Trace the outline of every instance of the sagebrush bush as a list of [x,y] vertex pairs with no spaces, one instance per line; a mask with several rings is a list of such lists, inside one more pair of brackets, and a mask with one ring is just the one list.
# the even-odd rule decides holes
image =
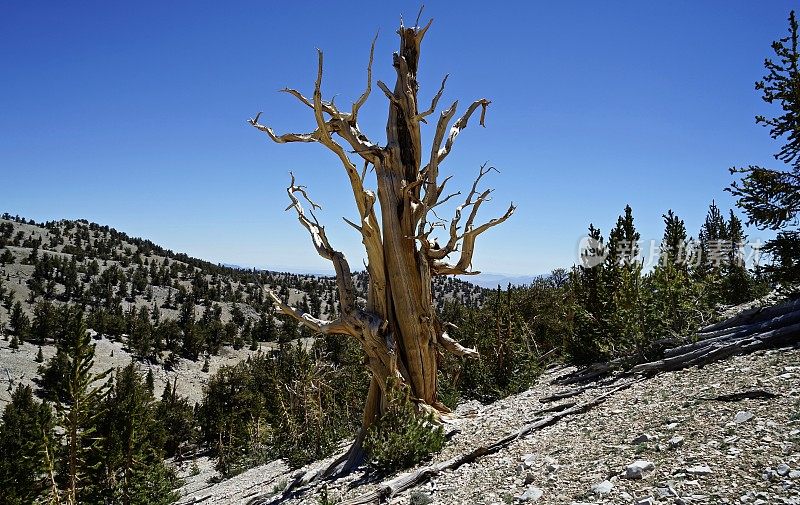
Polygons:
[[414,405],[403,392],[397,392],[390,400],[389,407],[382,417],[370,427],[365,438],[364,447],[370,467],[379,472],[386,473],[408,468],[420,462],[441,449],[445,439],[442,427],[436,425],[431,414],[420,415]]

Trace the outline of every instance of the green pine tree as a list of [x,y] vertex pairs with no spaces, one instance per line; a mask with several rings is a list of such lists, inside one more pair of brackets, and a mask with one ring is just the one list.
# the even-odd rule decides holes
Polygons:
[[754,284],[752,276],[745,265],[744,250],[744,245],[747,238],[742,222],[731,209],[727,225],[728,243],[725,248],[727,252],[727,256],[723,271],[722,285],[723,291],[723,302],[729,304],[739,304],[752,299],[754,295]]
[[179,396],[176,390],[177,382],[177,376],[172,386],[167,382],[159,403],[158,401],[156,418],[160,420],[160,424],[164,432],[164,449],[167,457],[181,456],[184,448],[194,438],[195,428],[194,411],[187,398]]
[[616,226],[610,234],[607,248],[608,252],[602,278],[607,296],[603,329],[606,334],[605,342],[609,349],[609,353],[615,355],[625,355],[636,354],[643,358],[645,352],[641,270],[642,265],[639,259],[639,246],[640,234],[636,231],[631,206],[626,206],[624,215],[619,217]]
[[773,169],[750,165],[746,168],[732,168],[730,173],[740,175],[741,181],[734,181],[728,189],[737,199],[737,205],[745,211],[748,217],[748,224],[755,224],[758,228],[778,231],[777,237],[767,242],[763,250],[772,256],[773,264],[766,267],[767,272],[777,281],[786,284],[800,283],[800,232],[797,225],[800,214],[800,53],[798,49],[798,23],[793,10],[789,16],[789,35],[772,43],[775,59],[767,58],[764,63],[767,74],[756,85],[756,90],[761,91],[763,101],[780,106],[781,114],[775,117],[756,116],[757,123],[769,128],[769,134],[773,139],[785,142],[775,155],[775,159],[786,164],[787,169]]
[[47,480],[47,466],[45,455],[51,453],[54,446],[54,424],[51,409],[46,405],[35,400],[30,386],[18,386],[12,394],[10,403],[5,406],[0,427],[0,499],[0,503],[9,504],[25,504],[34,503],[45,496],[50,489]]
[[147,373],[145,382],[147,390],[148,390],[151,395],[154,394],[155,384],[154,374],[153,373],[152,368],[148,368],[148,372]]
[[684,222],[671,211],[664,215],[665,230],[661,244],[661,254],[658,263],[644,279],[643,299],[645,326],[650,338],[675,337],[683,337],[691,333],[707,316],[710,309],[701,288],[702,283],[695,280],[690,272],[689,263],[695,253],[690,250]]
[[96,425],[95,435],[101,442],[102,450],[91,452],[87,467],[91,473],[87,481],[91,484],[85,489],[86,501],[98,503],[118,503],[126,505],[170,504],[177,498],[172,491],[176,483],[174,471],[165,464],[163,451],[164,441],[164,431],[156,420],[156,405],[152,396],[132,363],[116,372],[114,380],[107,396],[103,399]]
[[25,340],[30,328],[30,321],[27,315],[23,311],[21,303],[17,300],[13,306],[10,316],[9,321],[11,332],[21,340]]
[[14,264],[15,260],[14,256],[9,249],[4,249],[3,253],[0,256],[0,265],[4,266],[8,264]]
[[589,363],[607,358],[608,348],[605,341],[607,334],[604,324],[607,320],[605,284],[603,280],[605,276],[605,259],[608,252],[600,230],[590,224],[589,229],[587,250],[582,252],[582,264],[574,268],[571,274],[571,282],[575,304],[574,331],[565,336],[565,351],[575,363]]
[[[97,419],[102,413],[102,402],[108,390],[107,383],[103,383],[110,371],[99,373],[92,372],[95,348],[80,315],[73,322],[71,334],[61,349],[64,369],[64,374],[56,384],[57,393],[54,405],[57,413],[58,425],[62,428],[64,440],[60,457],[60,465],[65,498],[65,502],[69,505],[80,503],[83,490],[86,484],[84,477],[87,472],[86,462],[91,453],[99,450],[99,441],[94,435]],[[58,354],[53,359],[58,359]]]

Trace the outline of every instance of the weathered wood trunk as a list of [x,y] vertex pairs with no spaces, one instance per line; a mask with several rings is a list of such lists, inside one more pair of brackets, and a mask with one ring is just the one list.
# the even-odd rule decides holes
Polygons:
[[421,145],[420,122],[413,119],[418,115],[417,100],[418,85],[416,77],[421,39],[414,28],[400,28],[401,48],[394,58],[397,79],[388,112],[386,153],[375,167],[378,181],[378,196],[382,211],[384,252],[390,298],[391,312],[385,316],[389,323],[389,329],[397,341],[400,361],[406,365],[409,383],[413,395],[431,406],[436,402],[436,367],[434,313],[430,292],[424,294],[422,284],[431,285],[430,269],[421,269],[415,237],[416,233],[411,194],[406,195],[408,186],[417,179],[421,163]]
[[[387,387],[400,383],[424,412],[445,413],[448,409],[437,400],[437,361],[438,347],[461,356],[477,356],[477,351],[462,347],[446,334],[446,323],[438,320],[432,298],[432,276],[478,273],[470,270],[475,240],[479,234],[504,221],[515,211],[513,205],[500,217],[475,227],[474,222],[479,208],[492,190],[477,191],[479,182],[492,168],[482,167],[466,198],[446,227],[448,241],[440,248],[431,236],[435,224],[428,221],[428,211],[461,193],[443,195],[448,178],[439,181],[438,167],[450,152],[456,138],[477,108],[481,107],[481,125],[489,101],[484,99],[473,102],[461,117],[447,128],[457,109],[457,101],[441,113],[436,124],[430,155],[423,166],[421,125],[435,110],[444,89],[446,76],[426,111],[419,111],[417,72],[422,41],[431,23],[423,27],[399,27],[400,49],[392,56],[397,79],[392,91],[381,81],[376,82],[389,101],[385,146],[374,145],[359,128],[357,120],[359,110],[371,93],[374,40],[370,53],[366,90],[348,111],[341,111],[331,102],[323,101],[321,89],[323,57],[319,51],[317,77],[312,100],[293,89],[284,90],[313,110],[317,128],[312,133],[276,135],[272,129],[259,123],[260,112],[250,123],[277,143],[298,142],[319,142],[337,155],[350,181],[359,217],[354,221],[347,220],[360,234],[367,253],[367,267],[370,279],[367,306],[363,309],[358,307],[349,265],[343,255],[330,245],[324,229],[312,211],[319,206],[310,200],[303,186],[296,185],[293,174],[287,192],[300,222],[309,232],[319,254],[332,262],[335,269],[342,308],[340,318],[334,321],[319,320],[286,305],[273,294],[273,300],[283,311],[318,333],[345,333],[357,339],[364,350],[372,377],[364,412],[364,425],[355,445],[357,450],[366,428],[386,409]],[[364,186],[369,165],[374,168],[378,195]],[[335,138],[342,141],[365,164],[360,172],[343,146]],[[459,256],[455,264],[446,263],[447,258],[456,252]],[[307,216],[299,198],[304,199],[312,210]],[[462,211],[469,209],[468,216],[462,226]],[[374,205],[380,204],[380,224]]]

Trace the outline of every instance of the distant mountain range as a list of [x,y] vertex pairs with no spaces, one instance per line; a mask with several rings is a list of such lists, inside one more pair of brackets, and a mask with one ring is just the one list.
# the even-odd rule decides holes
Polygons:
[[[485,288],[494,289],[499,285],[505,289],[509,283],[514,286],[529,284],[539,276],[532,275],[523,275],[483,272],[474,276],[459,276],[460,280]],[[257,270],[265,270],[307,275],[324,276],[335,276],[334,271],[330,270],[296,267],[278,266],[274,266],[267,269],[256,267]],[[249,269],[254,268],[249,266],[241,266],[236,264],[222,263],[221,265],[225,267],[237,269]]]
[[485,288],[496,288],[499,284],[503,289],[509,284],[516,286],[525,284],[529,284],[539,276],[527,275],[519,275],[483,272],[477,275],[462,277],[463,280]]

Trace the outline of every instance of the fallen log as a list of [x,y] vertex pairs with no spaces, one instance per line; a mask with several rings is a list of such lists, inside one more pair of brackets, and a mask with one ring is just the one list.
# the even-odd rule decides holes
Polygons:
[[772,318],[787,313],[800,310],[800,298],[793,300],[766,307],[754,307],[743,311],[729,318],[707,326],[699,330],[698,334],[702,335],[726,328],[747,324],[755,320],[760,320]]
[[547,403],[568,398],[573,397],[579,395],[588,389],[588,387],[581,387],[557,392],[550,396],[544,397],[539,399],[539,403]]
[[683,354],[690,350],[706,346],[714,342],[723,342],[758,333],[762,333],[775,328],[779,328],[791,325],[800,321],[800,310],[776,316],[776,317],[742,326],[737,326],[715,332],[693,343],[687,344],[673,348],[664,351],[664,356],[668,357]]
[[551,381],[552,384],[569,385],[579,383],[583,383],[599,379],[608,375],[612,372],[615,366],[623,363],[619,358],[606,363],[596,363],[585,368],[557,377]]
[[634,366],[629,373],[649,373],[669,371],[673,371],[697,365],[703,365],[737,354],[743,354],[770,347],[800,343],[800,322],[759,333],[744,335],[728,342],[713,342],[692,351],[653,362],[644,363]]

